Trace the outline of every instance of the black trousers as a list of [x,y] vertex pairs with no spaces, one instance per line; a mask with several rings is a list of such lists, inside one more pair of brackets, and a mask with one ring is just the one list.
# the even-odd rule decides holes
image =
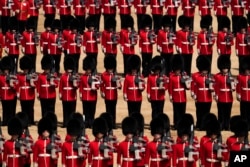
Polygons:
[[113,121],[113,127],[115,127],[116,123],[116,110],[117,100],[105,100],[106,112],[110,113],[112,117]]
[[66,29],[69,24],[70,20],[68,19],[70,19],[70,15],[60,15],[61,25],[62,25],[62,29]]
[[95,23],[96,27],[96,30],[99,31],[100,25],[100,20],[101,14],[89,14],[94,17],[92,18],[94,19],[96,24]]
[[196,120],[197,118],[196,124],[196,128],[197,128],[201,129],[201,125],[205,115],[209,113],[210,113],[211,105],[213,103],[209,102],[197,102],[195,103],[196,109]]
[[25,55],[30,57],[31,61],[31,69],[34,71],[32,72],[36,72],[36,59],[37,55],[35,54],[25,54]]
[[189,76],[191,74],[191,70],[192,60],[192,56],[194,55],[190,54],[182,54],[182,55],[184,62],[184,70]]
[[240,114],[242,117],[242,118],[246,120],[248,124],[248,129],[250,129],[250,110],[249,112],[250,106],[250,102],[248,101],[241,101],[240,104]]
[[190,29],[193,30],[194,30],[194,17],[189,17],[190,21],[191,21],[190,25]]
[[38,16],[30,16],[30,19],[32,19],[35,25],[34,24],[35,28],[34,32],[37,32],[38,18]]
[[223,102],[219,102],[217,103],[218,113],[218,121],[219,121],[221,126],[221,130],[229,130],[229,124],[231,113],[232,106],[232,102],[225,103]]
[[1,101],[2,105],[2,111],[3,115],[2,120],[2,126],[6,126],[7,125],[9,120],[13,117],[15,116],[16,112],[16,110],[17,98],[15,98],[11,100],[3,100]]
[[18,20],[18,32],[21,34],[25,31],[26,21],[22,20]]
[[66,56],[72,57],[74,59],[75,65],[75,69],[78,74],[79,68],[79,64],[80,54],[69,54]]
[[85,29],[85,15],[81,16],[76,16],[76,18],[79,22],[79,31],[82,35]]
[[44,14],[44,17],[47,19],[54,20],[55,18],[55,14]]
[[51,55],[54,60],[55,64],[55,71],[58,75],[60,72],[60,66],[61,58],[61,54],[59,55]]
[[55,104],[56,100],[55,98],[47,99],[40,98],[41,109],[42,113],[42,118],[47,112],[51,112],[55,113]]
[[128,111],[129,116],[131,116],[132,113],[140,113],[141,109],[141,103],[143,102],[139,101],[127,101]]
[[151,104],[152,112],[151,117],[152,115],[152,119],[156,118],[159,114],[163,113],[164,106],[165,100],[151,100]]
[[6,33],[9,29],[9,20],[10,16],[1,16],[1,24],[2,32],[5,36]]
[[145,14],[137,14],[137,24],[138,32],[140,32],[138,31],[144,27],[141,27],[142,21],[142,20]]
[[178,123],[186,112],[186,102],[179,103],[175,102],[173,102],[173,114],[174,120],[173,118],[174,122],[174,127],[177,128]]
[[92,58],[93,58],[96,63],[96,67],[97,65],[97,59],[98,53],[86,53],[86,56],[88,56]]
[[63,127],[66,127],[68,122],[69,121],[72,114],[73,113],[76,111],[76,100],[72,101],[62,101],[63,109]]
[[217,17],[217,26],[218,24],[217,32],[223,30],[221,29],[223,28],[218,26],[222,24],[219,24],[224,16],[220,15],[215,16]]
[[35,99],[31,100],[20,100],[21,108],[22,112],[25,112],[27,115],[29,119],[29,124],[35,125],[34,124],[34,105]]
[[116,14],[103,14],[104,20],[104,29],[106,25],[105,24],[106,19],[110,17],[114,18],[115,20]]
[[158,32],[161,28],[161,23],[162,15],[160,14],[154,14],[152,15],[153,19],[153,27],[156,34],[158,34]]
[[173,22],[172,26],[173,28],[173,32],[176,32],[176,24],[177,16],[171,15],[169,15],[172,20],[172,24]]
[[169,76],[169,74],[171,71],[172,66],[171,63],[173,55],[173,53],[165,54],[166,53],[161,53],[161,56],[164,60],[165,65],[164,66],[165,68],[163,70],[165,75]]
[[232,15],[232,31],[235,36],[238,31],[238,27],[239,21],[242,16],[238,16]]
[[150,71],[150,63],[152,59],[152,53],[141,53],[142,59],[142,73],[144,77],[147,77],[149,75]]
[[243,72],[245,71],[242,71],[241,65],[242,67],[242,62],[246,56],[242,55],[238,55],[238,59],[239,69],[239,73]]
[[125,54],[123,54],[124,70],[124,74],[125,76],[128,72],[128,67],[127,69],[128,64],[128,60],[131,55]]
[[120,14],[120,18],[121,28],[124,28],[124,24],[126,24],[126,17],[130,15],[131,14]]
[[18,68],[18,63],[19,55],[8,54],[10,55],[7,55],[11,58],[14,65],[14,67],[15,69],[11,70],[16,73]]
[[83,111],[83,113],[85,117],[85,128],[92,128],[93,123],[95,116],[96,109],[96,105],[97,101],[82,101]]

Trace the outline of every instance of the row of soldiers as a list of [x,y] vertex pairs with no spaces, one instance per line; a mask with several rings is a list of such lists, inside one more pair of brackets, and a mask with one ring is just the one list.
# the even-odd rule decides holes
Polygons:
[[[195,134],[193,116],[186,113],[178,123],[176,138],[171,137],[170,129],[169,118],[166,114],[160,114],[150,122],[151,140],[144,133],[144,117],[139,113],[134,113],[130,116],[123,119],[122,124],[122,129],[123,139],[119,142],[112,130],[112,117],[107,111],[94,120],[92,132],[94,138],[91,142],[89,139],[90,134],[85,133],[83,116],[79,113],[73,113],[67,125],[65,140],[57,132],[57,122],[55,114],[47,112],[46,116],[39,120],[38,127],[38,137],[35,142],[29,133],[27,121],[27,114],[20,112],[8,122],[8,132],[10,139],[6,140],[1,133],[1,157],[0,162],[3,166],[14,167],[29,167],[32,163],[38,167],[53,167],[59,165],[67,167],[91,166],[92,167],[109,167],[115,165],[123,167],[196,167],[199,162],[199,166],[209,167],[213,166],[222,167],[223,162],[227,166],[234,165],[232,159],[234,159],[233,154],[231,155],[231,151],[249,151],[248,129],[246,120],[239,115],[233,116],[230,121],[230,128],[234,135],[223,137],[226,142],[222,141],[222,135],[219,122],[214,114],[208,114],[203,121],[203,124],[206,134],[199,139]],[[61,152],[61,162],[58,161]],[[116,162],[114,153],[117,153]],[[33,153],[33,157],[31,161],[31,153]]]
[[[17,70],[18,58],[21,50],[24,55],[28,55],[32,60],[32,65],[33,71],[36,71],[37,46],[40,45],[40,50],[43,55],[51,55],[54,59],[56,72],[60,74],[60,69],[61,55],[70,56],[74,58],[76,72],[78,72],[80,56],[83,52],[87,56],[91,56],[96,62],[99,53],[98,46],[100,44],[104,55],[112,55],[116,57],[118,52],[118,43],[123,57],[124,66],[123,73],[127,73],[127,61],[130,56],[139,52],[142,59],[142,73],[146,78],[149,74],[149,65],[153,55],[155,43],[157,50],[165,60],[166,66],[166,75],[169,75],[171,65],[170,62],[172,55],[176,52],[180,53],[183,57],[185,62],[185,70],[190,76],[191,72],[191,64],[194,51],[194,46],[197,42],[197,51],[198,55],[206,55],[212,63],[212,56],[214,52],[213,45],[216,43],[218,55],[231,57],[232,47],[234,44],[234,36],[230,29],[230,19],[222,16],[219,24],[220,30],[217,35],[213,32],[212,23],[212,16],[205,16],[200,22],[201,31],[196,36],[191,27],[191,19],[183,15],[178,18],[178,22],[181,29],[175,33],[173,30],[173,23],[170,16],[165,15],[162,20],[162,27],[157,36],[152,29],[152,19],[150,15],[144,15],[142,23],[142,28],[138,33],[134,29],[134,19],[130,16],[126,17],[126,23],[120,32],[116,32],[116,20],[111,17],[107,18],[105,29],[102,33],[96,30],[96,25],[94,19],[90,16],[86,19],[86,23],[88,30],[83,35],[78,32],[79,23],[76,18],[72,18],[68,25],[68,29],[61,30],[61,21],[57,19],[54,20],[46,19],[44,25],[45,31],[41,33],[40,37],[36,34],[33,19],[29,20],[26,29],[22,35],[18,33],[17,29],[16,20],[13,16],[10,20],[10,31],[4,36],[0,36],[0,46],[8,55],[14,59]],[[250,39],[248,24],[246,17],[241,17],[239,21],[237,34],[235,36],[235,49],[240,63],[242,58],[250,55],[249,51]],[[135,51],[137,43],[139,47],[139,51]]]
[[237,23],[240,17],[244,16],[246,12],[249,17],[250,3],[246,0],[181,0],[130,0],[42,0],[1,0],[1,23],[4,34],[8,31],[8,18],[13,15],[17,18],[20,33],[24,32],[25,23],[29,17],[35,21],[37,31],[37,25],[39,14],[39,8],[43,9],[45,18],[54,19],[57,13],[59,14],[64,29],[66,28],[71,14],[73,14],[78,20],[80,22],[79,27],[83,33],[85,26],[85,18],[88,14],[94,17],[98,26],[97,30],[99,31],[99,28],[101,13],[104,17],[104,21],[107,17],[111,17],[115,18],[118,7],[121,21],[121,27],[126,22],[125,17],[132,14],[131,8],[133,5],[137,17],[138,25],[139,30],[143,15],[147,14],[147,6],[150,6],[151,10],[151,15],[153,16],[154,28],[157,32],[160,28],[160,20],[163,14],[169,15],[173,20],[175,32],[175,25],[179,7],[181,7],[184,15],[192,20],[192,29],[196,6],[198,6],[199,15],[202,17],[212,14],[212,10],[214,11],[215,15],[218,19],[218,23],[220,22],[220,18],[228,15],[228,8],[231,6],[233,24],[233,32],[236,33]]

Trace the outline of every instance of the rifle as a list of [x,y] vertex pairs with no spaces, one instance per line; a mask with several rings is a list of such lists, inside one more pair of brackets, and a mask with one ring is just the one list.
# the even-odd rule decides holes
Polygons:
[[245,4],[243,0],[238,0],[239,5],[243,8],[245,7]]
[[138,136],[134,136],[132,140],[132,145],[130,145],[129,151],[134,152],[135,154],[135,159],[137,160],[141,160],[140,151],[141,153],[141,147],[142,149],[145,142],[142,137]]
[[148,0],[142,0],[142,4],[143,6],[147,6],[147,3],[148,5],[150,1]]
[[207,39],[209,44],[212,44],[213,40],[213,28],[211,25],[208,30],[206,35],[206,39]]
[[194,149],[193,145],[194,141],[194,126],[193,124],[190,126],[191,134],[189,138],[189,141],[188,146],[185,147],[184,152],[187,157],[188,157],[188,161],[193,161],[193,155],[197,153],[194,153]]
[[100,41],[101,33],[99,32],[95,29],[93,35],[93,36],[97,43],[101,42]]
[[47,151],[51,153],[51,158],[53,159],[57,159],[58,157],[57,158],[57,153],[58,151],[57,146],[55,142],[55,136],[56,136],[55,132],[53,132],[50,139],[50,142],[47,147],[46,146]]
[[226,45],[231,45],[231,41],[233,40],[233,36],[230,30],[228,30],[226,34],[225,39]]
[[192,5],[194,8],[197,3],[197,0],[190,0],[191,5]]
[[54,7],[56,6],[56,0],[50,0],[50,4]]
[[230,3],[229,0],[222,0],[222,4],[224,7],[228,7]]
[[80,79],[80,76],[76,73],[76,69],[74,67],[73,71],[69,77],[69,81],[72,82],[72,83],[74,87],[78,87],[78,83]]
[[39,37],[37,31],[35,31],[33,36],[33,40],[36,45],[39,45]]
[[39,0],[34,0],[34,6],[37,8],[39,8],[40,4],[41,6],[41,1]]
[[9,72],[10,73],[6,75],[6,82],[9,83],[10,87],[14,87],[15,83],[19,82],[17,81],[16,72],[16,60],[15,58],[14,66],[14,70]]
[[2,126],[1,116],[0,118],[0,153],[3,153],[4,147],[3,146],[5,139],[3,137],[1,125]]
[[228,72],[228,77],[227,75],[226,83],[230,86],[232,91],[236,90],[235,89],[235,84],[236,86],[235,80],[232,75],[231,72]]
[[74,0],[66,0],[66,4],[69,8],[70,7],[73,1]]
[[114,137],[111,137],[108,133],[103,139],[103,143],[100,144],[99,149],[101,151],[104,153],[104,158],[108,158],[106,159],[110,158],[109,153],[110,152],[115,152],[116,150],[114,146],[113,148],[113,145],[109,142],[113,142],[112,139],[113,141]]
[[47,76],[47,81],[49,81],[50,85],[55,85],[54,80],[58,79],[57,78],[55,74],[56,70],[55,72],[55,60],[52,59],[51,62],[52,60],[52,67],[49,73],[48,72],[46,78]]
[[80,5],[84,6],[85,4],[85,0],[80,0]]
[[29,82],[32,87],[35,87],[35,85],[34,81],[37,81],[38,77],[36,73],[35,74],[34,69],[31,69],[26,75],[26,81]]
[[190,27],[188,35],[188,39],[187,39],[190,45],[194,45],[195,39],[193,32],[193,31]]
[[80,157],[81,158],[85,157],[84,156],[83,152],[87,153],[89,149],[89,141],[85,136],[85,129],[83,128],[81,135],[78,137],[76,141],[74,141],[73,146],[74,149],[77,150],[79,158]]
[[128,6],[131,6],[134,0],[127,0]]
[[173,39],[175,38],[175,35],[173,31],[173,27],[171,25],[169,33],[167,33],[167,37],[169,44],[173,44],[174,43]]
[[137,36],[137,32],[134,30],[132,30],[129,34],[129,39],[131,43],[131,45],[135,45],[136,44]]
[[115,71],[114,74],[111,79],[111,82],[114,83],[115,83],[116,87],[120,89],[121,87],[121,77],[117,76],[117,74]]
[[88,81],[88,83],[90,86],[92,90],[96,90],[96,85],[100,84],[100,80],[99,76],[96,75],[96,68],[93,73],[92,71],[90,78],[89,76]]
[[156,35],[153,30],[150,30],[148,33],[147,38],[148,38],[150,43],[152,44],[155,43]]
[[143,84],[145,84],[145,80],[142,78],[141,77],[139,72],[138,72],[135,77],[134,81],[135,85],[137,85],[139,88],[139,90],[143,90],[144,88],[143,89]]
[[12,8],[12,4],[13,6],[14,4],[13,0],[7,0],[7,6],[10,10]]
[[184,84],[186,89],[190,89],[192,78],[187,75],[183,72],[181,74],[181,83]]
[[250,34],[248,30],[246,34],[245,33],[244,41],[249,47],[250,44]]
[[95,7],[98,9],[100,8],[101,4],[100,0],[94,0]]
[[205,80],[206,87],[207,85],[210,91],[214,91],[213,85],[213,81],[214,82],[212,78],[213,78],[211,73],[208,73],[207,77],[208,76]]
[[75,41],[77,46],[80,47],[82,44],[82,38],[80,33],[78,32],[76,36],[75,37]]
[[208,9],[209,7],[211,9],[212,8],[214,4],[214,0],[207,0]]
[[32,153],[32,149],[31,146],[33,145],[33,141],[30,137],[30,133],[28,127],[26,130],[25,128],[25,132],[24,139],[23,140],[26,147],[26,149],[28,153]]
[[56,39],[56,43],[58,48],[62,48],[62,45],[64,42],[62,38],[62,32],[60,31]]
[[222,150],[223,152],[222,145],[222,138],[221,133],[217,139],[217,141],[218,142],[214,143],[213,147],[213,151],[217,152],[217,158],[222,158]]
[[164,5],[166,1],[167,0],[158,0],[159,4],[161,7],[164,6]]
[[179,1],[177,0],[172,0],[172,2],[176,8],[177,7],[179,6]]
[[22,43],[21,42],[22,35],[18,32],[15,32],[14,37],[15,42],[18,44]]
[[118,44],[120,38],[119,34],[113,31],[111,35],[111,40],[114,44]]
[[174,142],[171,137],[170,131],[166,132],[168,133],[164,133],[164,135],[162,137],[161,142],[158,146],[157,149],[159,153],[160,153],[162,158],[167,158],[167,152],[168,152],[172,151],[172,147],[171,146]]

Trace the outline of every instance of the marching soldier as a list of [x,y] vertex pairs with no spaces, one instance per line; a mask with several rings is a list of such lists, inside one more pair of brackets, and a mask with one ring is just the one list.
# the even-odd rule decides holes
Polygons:
[[217,38],[217,51],[220,56],[226,56],[230,57],[231,55],[231,46],[234,45],[233,36],[233,35],[230,30],[230,21],[228,17],[227,16],[220,18],[219,27],[222,28],[218,31]]
[[196,67],[197,67],[199,71],[195,73],[192,74],[191,91],[191,97],[195,100],[196,112],[196,116],[197,120],[196,127],[197,129],[201,129],[202,119],[203,121],[206,114],[210,113],[210,112],[212,101],[213,85],[213,79],[210,73],[210,67],[211,63],[207,56],[206,56],[201,55],[197,57],[196,62]]
[[59,9],[60,20],[61,20],[62,25],[62,29],[65,29],[67,25],[71,20],[69,20],[71,15],[71,6],[73,1],[71,0],[58,0],[56,4],[57,8],[58,9]]
[[147,6],[149,5],[150,1],[148,0],[133,0],[133,4],[135,9],[135,11],[137,18],[137,30],[140,31],[138,30],[142,29],[141,24],[143,23],[142,20],[144,16],[146,13]]
[[117,53],[117,46],[119,42],[120,35],[116,32],[116,20],[112,17],[107,17],[105,21],[104,30],[102,33],[101,38],[101,44],[102,50],[105,55],[105,56],[110,55],[114,56],[116,59]]
[[229,0],[214,0],[214,12],[217,19],[217,23],[218,27],[217,32],[219,32],[220,31],[222,27],[219,27],[224,24],[220,24],[222,18],[226,16],[227,16],[227,9],[229,8],[230,2]]
[[117,63],[115,57],[114,57],[111,55],[107,55],[104,59],[104,66],[106,70],[102,73],[101,77],[100,92],[102,97],[105,100],[106,112],[110,113],[113,119],[113,123],[115,127],[116,121],[116,108],[118,96],[117,90],[122,88],[121,79],[117,74],[116,71]]
[[45,31],[41,32],[40,39],[40,49],[41,53],[45,56],[48,55],[48,51],[49,47],[48,48],[49,37],[51,32],[51,28],[53,21],[54,20],[46,19],[45,19],[44,23],[44,27]]
[[83,108],[83,112],[85,116],[85,127],[87,128],[91,128],[94,120],[96,111],[97,95],[97,90],[99,89],[100,83],[100,78],[96,73],[96,64],[95,60],[90,57],[85,57],[83,60],[83,69],[85,72],[79,79],[79,93]]
[[77,75],[74,71],[75,67],[74,63],[75,63],[73,58],[71,57],[66,57],[64,60],[64,67],[65,73],[63,73],[60,79],[59,88],[59,97],[62,102],[63,108],[63,127],[66,127],[70,117],[70,115],[76,111],[77,90],[78,86],[78,79]]
[[[11,2],[8,0],[1,0],[0,2],[1,20],[1,24],[2,32],[5,36],[6,34],[6,33],[9,29],[9,20],[11,16],[12,12],[12,8],[14,4],[13,5],[13,1]],[[17,25],[17,22],[16,23]]]
[[157,43],[156,42],[156,35],[152,29],[152,19],[150,15],[147,14],[143,16],[141,26],[142,29],[139,32],[139,49],[142,59],[142,73],[144,77],[147,77],[149,75],[150,71],[150,67],[149,67],[153,52],[153,44]]
[[41,105],[42,117],[48,112],[55,112],[56,93],[56,89],[58,86],[58,80],[57,75],[56,75],[54,70],[55,70],[53,58],[50,56],[48,55],[43,57],[41,61],[41,66],[43,70],[43,73],[39,74],[36,86],[37,90],[37,97],[40,101]]
[[163,8],[165,5],[165,0],[151,0],[150,3],[151,12],[153,20],[153,30],[154,30],[157,35],[158,33],[158,32],[161,28],[160,23],[163,13]]
[[166,15],[164,15],[161,21],[162,29],[159,30],[157,37],[157,51],[160,52],[160,56],[164,59],[164,66],[165,68],[161,70],[165,70],[164,73],[168,76],[171,70],[171,60],[173,55],[174,49],[174,43],[176,39],[174,27],[174,23],[170,16]]
[[141,110],[142,96],[142,92],[144,91],[145,87],[145,82],[143,77],[140,73],[140,69],[141,63],[140,57],[136,55],[132,55],[128,60],[128,72],[125,77],[123,91],[123,97],[124,99],[127,103],[128,110],[128,114],[130,115],[134,112],[139,112],[139,114]]
[[191,30],[194,30],[194,20],[195,8],[197,4],[197,0],[183,0],[181,6],[182,4],[181,8],[182,7],[183,14],[189,21],[189,26]]
[[120,16],[121,28],[123,28],[125,24],[125,27],[127,23],[128,25],[127,21],[127,17],[130,17],[131,13],[131,9],[133,1],[129,0],[118,0],[118,7]]
[[245,17],[241,17],[239,20],[238,25],[238,30],[237,30],[235,46],[236,54],[238,57],[239,69],[240,69],[243,57],[250,56],[250,36],[248,31],[247,33],[247,19]]
[[[178,9],[180,5],[180,1],[178,0],[166,0],[165,6],[166,10],[166,15],[169,16],[170,19],[172,23],[171,27],[172,27],[174,34],[176,31],[176,23],[178,11]],[[163,22],[160,23],[164,24]]]
[[21,121],[17,118],[13,117],[8,123],[8,134],[11,136],[9,140],[5,141],[3,150],[4,148],[3,157],[3,162],[2,166],[15,167],[24,167],[24,161],[23,161],[26,155],[26,152],[22,150],[21,152],[21,147],[23,147],[23,146],[19,139],[23,132],[22,125]]
[[214,88],[215,94],[213,95],[215,100],[217,103],[218,115],[218,119],[221,125],[222,130],[229,130],[229,118],[230,120],[232,106],[233,100],[232,92],[235,91],[235,80],[232,76],[230,71],[231,67],[231,62],[229,57],[225,56],[220,56],[217,61],[217,66],[220,71],[220,72],[215,75],[214,76]]
[[43,0],[42,3],[44,15],[45,19],[53,20],[55,19],[56,11],[56,6],[57,0]]
[[17,77],[18,84],[17,85],[17,97],[20,101],[21,107],[21,111],[26,112],[29,118],[29,124],[35,125],[34,118],[34,109],[35,95],[35,91],[37,78],[37,74],[33,73],[32,70],[32,61],[29,56],[23,56],[20,60],[20,68],[22,71],[22,73],[18,74]]
[[235,115],[231,117],[230,120],[230,130],[233,134],[226,139],[226,143],[229,151],[230,149],[231,151],[231,147],[233,143],[237,142],[237,138],[236,134],[237,128],[237,123],[243,122],[242,121],[243,119],[241,115]]
[[102,5],[102,0],[88,0],[86,4],[86,5],[88,9],[88,15],[91,16],[93,22],[97,31],[99,32],[100,19],[101,15],[101,10],[103,3]]
[[102,0],[102,13],[104,17],[104,27],[109,26],[106,21],[108,18],[112,18],[115,19],[116,17],[116,8],[118,4],[117,0]]
[[165,74],[163,74],[164,70],[164,62],[163,58],[159,56],[156,56],[152,59],[151,64],[151,73],[148,77],[147,84],[147,96],[148,100],[151,104],[152,112],[151,117],[152,115],[152,119],[156,118],[158,114],[163,113],[164,106],[165,100],[165,92],[168,88],[168,83],[169,81]]
[[39,14],[39,10],[42,4],[40,3],[43,3],[39,0],[29,0],[30,9],[29,10],[29,19],[32,19],[34,23],[34,32],[37,32],[38,18]]
[[59,19],[55,19],[52,24],[52,31],[49,35],[48,44],[48,54],[53,57],[55,71],[57,74],[58,76],[60,73],[60,66],[62,51],[63,53],[65,43],[64,38],[62,32],[61,21]]
[[86,0],[73,0],[73,4],[74,14],[75,18],[77,19],[79,23],[78,28],[78,32],[79,30],[80,34],[84,34],[83,33],[85,29],[85,23],[86,7]]
[[21,43],[22,47],[22,50],[23,54],[29,57],[30,57],[31,61],[31,68],[33,72],[36,72],[36,63],[37,51],[36,46],[40,45],[39,44],[39,38],[36,32],[35,31],[35,23],[33,19],[28,19],[27,22],[26,27],[26,31],[23,32],[22,37]]
[[236,0],[231,0],[230,3],[231,8],[232,12],[232,18],[231,16],[232,24],[232,31],[234,35],[236,35],[238,27],[238,23],[241,23],[239,22],[241,17],[244,17],[245,6],[245,2],[247,1],[241,0],[242,1]]
[[[64,39],[68,39],[67,38],[68,36],[71,32],[70,26],[71,20],[75,19],[75,17],[71,15],[70,15],[68,19],[69,20],[68,23],[67,23],[65,28],[63,28],[61,23],[60,22],[62,33],[63,40]],[[67,55],[67,51],[68,49],[67,46],[68,48],[67,41],[68,40],[65,40],[64,43],[63,47],[64,57],[68,56]]]
[[17,81],[16,76],[17,75],[13,74],[13,68],[14,64],[12,60],[9,56],[6,56],[1,59],[1,69],[3,73],[0,76],[0,93],[2,108],[2,115],[3,113],[2,120],[2,126],[6,126],[8,122],[11,118],[15,116],[16,110],[16,102],[17,104],[16,91]]
[[137,38],[137,33],[134,29],[134,21],[132,16],[127,16],[124,25],[123,23],[124,28],[123,26],[120,33],[120,48],[123,55],[124,70],[124,74],[125,76],[128,71],[127,68],[128,62],[127,62],[129,57],[135,54],[135,45],[137,44],[138,36]]

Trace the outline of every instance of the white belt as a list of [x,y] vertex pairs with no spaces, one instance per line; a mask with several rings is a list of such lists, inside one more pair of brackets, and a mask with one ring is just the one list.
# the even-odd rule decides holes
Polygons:
[[170,44],[167,42],[162,42],[162,44]]
[[69,6],[63,5],[59,6],[62,8],[67,8]]
[[243,88],[242,86],[242,90],[250,90],[250,88]]
[[91,4],[88,6],[95,7],[97,6],[95,4]]
[[74,156],[66,156],[66,159],[77,159],[79,157],[76,155],[72,155]]
[[161,6],[158,5],[152,5],[152,7],[157,8]]
[[208,45],[210,43],[201,43],[201,45]]
[[98,157],[94,157],[91,159],[96,160],[103,160],[104,158],[105,157],[96,156]]
[[50,87],[50,85],[48,84],[42,84],[41,87]]
[[208,6],[204,6],[201,8],[206,8],[204,9],[210,8]]
[[194,8],[190,6],[187,6],[183,8],[188,9]]
[[45,153],[44,154],[40,154],[37,156],[42,157],[50,157],[52,155]]
[[178,158],[178,160],[183,161],[188,160],[188,158],[186,157],[181,157],[183,158]]
[[72,90],[74,88],[72,87],[64,87],[63,90]]
[[103,5],[106,6],[115,6],[113,5],[112,5],[108,3],[107,3]]
[[157,90],[161,88],[158,87],[151,87],[152,90]]
[[79,8],[84,6],[80,5],[76,5],[75,7]]
[[36,43],[32,42],[27,42],[26,45],[34,45]]
[[169,5],[168,8],[175,8],[175,5]]
[[140,4],[136,5],[139,7],[143,7],[145,5]]
[[206,161],[209,162],[221,162],[219,160],[208,158],[206,158]]
[[118,89],[116,87],[106,87],[107,90],[111,90]]
[[149,42],[144,42],[141,44],[148,45],[151,43]]
[[22,86],[21,89],[28,89],[32,87],[29,86]]
[[231,91],[231,89],[220,89],[220,91]]
[[75,46],[77,44],[75,43],[70,43],[71,46]]
[[132,44],[126,43],[125,42],[125,46],[129,47],[133,45]]
[[128,7],[128,5],[120,5],[120,7],[124,7],[122,8]]
[[47,7],[52,7],[54,5],[47,4],[49,5],[44,5]]
[[2,9],[11,9],[7,6],[3,6],[5,7],[2,7]]
[[123,161],[134,161],[134,158],[123,158]]
[[205,90],[209,90],[209,88],[199,88],[197,89],[202,91]]
[[116,44],[113,42],[107,42],[107,44]]
[[242,6],[238,5],[234,5],[235,8],[240,8]]
[[91,88],[83,88],[83,90],[91,90]]
[[137,87],[128,87],[129,90],[136,90],[140,88]]
[[45,45],[49,43],[47,42],[43,42],[44,45],[45,43]]
[[247,46],[247,44],[241,43],[239,43],[239,46]]
[[151,158],[151,161],[161,161],[163,159],[159,158]]
[[87,43],[96,43],[96,41],[90,40],[88,40]]
[[36,7],[30,7],[30,9],[36,9]]
[[219,44],[226,45],[226,42],[222,42]]
[[186,44],[187,45],[191,43],[189,42],[182,42],[182,44]]
[[172,90],[176,91],[183,91],[185,89],[183,88],[177,88]]
[[9,158],[17,158],[21,157],[21,155],[15,154],[11,154],[7,155],[8,157]]
[[57,44],[55,43],[51,43],[52,46],[57,46]]
[[7,90],[11,88],[9,87],[2,87],[3,90]]
[[10,43],[11,46],[16,46],[18,44],[14,43]]
[[224,8],[224,6],[217,6],[217,8]]

